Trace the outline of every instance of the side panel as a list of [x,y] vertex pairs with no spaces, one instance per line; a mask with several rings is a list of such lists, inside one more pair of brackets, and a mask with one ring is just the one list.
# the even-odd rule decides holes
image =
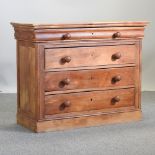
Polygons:
[[43,120],[45,115],[44,114],[44,101],[45,103],[44,99],[45,101],[44,90],[44,75],[45,77],[44,72],[44,52],[45,48],[43,44],[35,44],[36,52],[37,50],[36,57],[36,62],[37,66],[36,67],[37,73],[37,77],[36,79],[37,83],[36,90],[38,95],[37,98],[37,106],[36,108],[37,114],[36,116],[38,121],[41,120]]
[[141,44],[141,40],[139,40],[139,43],[136,43],[137,50],[136,55],[136,61],[135,76],[135,108],[139,110],[140,108],[141,110],[141,49],[142,51]]
[[32,43],[24,42],[20,42],[20,40],[17,44],[18,48],[17,53],[17,88],[18,108],[18,113],[21,113],[32,119],[35,119],[36,117],[36,111],[37,93],[36,88],[37,84],[37,80],[36,59],[36,52],[35,47]]

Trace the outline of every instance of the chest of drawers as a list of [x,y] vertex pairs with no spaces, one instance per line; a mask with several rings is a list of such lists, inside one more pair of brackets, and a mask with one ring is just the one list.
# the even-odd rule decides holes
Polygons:
[[124,122],[141,119],[141,104],[140,100],[141,96],[141,80],[140,76],[141,70],[141,51],[142,39],[144,35],[144,29],[148,22],[110,22],[108,23],[97,23],[75,24],[61,24],[57,25],[51,24],[28,24],[12,23],[15,30],[15,37],[17,41],[17,119],[17,123],[22,125],[36,132],[50,131],[92,126],[96,126],[104,124]]

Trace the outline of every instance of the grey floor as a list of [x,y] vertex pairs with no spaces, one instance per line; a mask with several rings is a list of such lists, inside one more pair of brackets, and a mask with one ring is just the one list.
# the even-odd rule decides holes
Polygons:
[[37,134],[30,131],[20,126],[15,124],[16,104],[16,94],[0,94],[0,155],[77,155],[75,154],[82,155],[155,155],[155,92],[145,92],[142,96],[142,107],[144,116],[142,121],[122,124],[108,125],[97,127],[85,128],[67,131],[55,132],[41,133]]

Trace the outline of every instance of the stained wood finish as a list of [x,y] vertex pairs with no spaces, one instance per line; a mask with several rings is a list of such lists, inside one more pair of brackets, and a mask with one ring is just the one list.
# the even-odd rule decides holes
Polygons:
[[22,115],[18,115],[17,120],[17,122],[25,127],[30,129],[36,132],[43,132],[54,131],[70,129],[85,127],[96,126],[100,126],[105,124],[118,123],[123,123],[133,121],[137,121],[142,119],[142,115],[141,111],[127,111],[129,112],[114,113],[102,114],[96,115],[92,115],[88,117],[81,117],[59,120],[61,119],[51,120],[47,121],[35,122],[27,117],[25,117]]
[[[53,68],[67,68],[72,67],[91,66],[107,65],[116,64],[122,64],[135,63],[135,54],[138,49],[137,48],[135,45],[122,45],[120,46],[105,46],[88,48],[88,47],[74,48],[70,48],[50,49],[46,49],[45,52],[45,69],[47,70]],[[63,58],[64,59],[68,57],[71,60],[68,62],[64,62]],[[119,54],[120,56],[121,57],[117,58],[114,56]]]
[[[18,111],[25,113],[30,117],[34,119],[36,116],[36,107],[37,93],[35,88],[36,84],[36,76],[37,78],[35,67],[36,69],[35,51],[35,49],[33,45],[29,46],[29,45],[24,46],[19,43],[18,44],[18,73],[19,71],[18,80],[18,94]],[[25,78],[26,77],[28,78]]]
[[77,23],[59,24],[61,23],[57,24],[50,24],[28,23],[16,23],[12,22],[11,24],[16,28],[26,28],[43,29],[58,29],[63,28],[61,29],[70,28],[90,28],[88,27],[93,28],[106,27],[110,28],[108,27],[142,27],[146,26],[149,22],[145,21],[119,21],[117,22],[99,22],[83,23]]
[[30,24],[12,23],[15,31],[15,37],[17,41],[17,123],[22,125],[36,132],[51,131],[92,126],[97,126],[103,124],[115,123],[141,119],[141,106],[140,102],[141,90],[141,55],[142,39],[144,35],[144,29],[148,22],[109,22],[107,23],[93,23],[71,24]]
[[45,75],[45,87],[44,87],[46,92],[55,91],[69,90],[76,89],[81,89],[104,88],[112,87],[125,86],[135,85],[134,78],[135,80],[134,72],[135,74],[135,68],[133,67],[127,67],[125,68],[116,68],[100,69],[86,70],[72,71],[52,72],[47,72]]
[[[144,34],[144,26],[146,26],[148,22],[142,21],[144,22],[117,22],[111,23],[113,22],[102,23],[72,24],[26,24],[12,23],[12,24],[15,28],[16,32],[15,35],[16,39],[21,40],[29,40],[39,42],[51,41],[58,40],[71,40],[92,39],[113,39],[116,33],[118,32],[121,34],[120,37],[116,37],[115,39],[124,38],[143,38]],[[67,35],[65,34],[69,34],[70,37],[63,37]]]
[[54,95],[46,96],[45,99],[45,115],[55,114],[60,113],[65,113],[79,111],[88,111],[98,109],[115,108],[122,107],[133,106],[134,104],[134,89],[132,88],[130,89],[115,90],[99,91],[86,92],[80,93],[64,94],[58,95]]
[[102,39],[98,39],[86,40],[72,40],[60,41],[56,41],[48,42],[44,43],[44,47],[45,49],[62,48],[60,47],[64,48],[68,48],[71,47],[75,48],[80,47],[89,47],[106,46],[110,46],[127,45],[133,45],[137,43],[139,43],[139,39],[134,38],[132,39],[122,39],[115,41],[117,40],[111,39],[106,40]]
[[[63,29],[64,30],[59,30],[58,32],[54,32],[54,31],[50,29],[51,30],[46,30],[46,34],[45,31],[37,30],[36,29],[37,34],[36,36],[37,40],[42,41],[42,39],[47,40],[45,41],[63,40],[78,40],[82,38],[83,39],[109,39],[107,38],[114,39],[131,38],[137,37],[141,38],[144,36],[143,31],[144,29],[140,27],[134,29],[129,27],[130,28],[118,28],[108,29],[108,32],[106,28],[90,29],[79,30],[75,29],[67,30],[67,31]],[[118,34],[118,31],[120,35],[116,35]],[[18,33],[17,36],[18,38]],[[47,34],[48,32],[48,36]]]

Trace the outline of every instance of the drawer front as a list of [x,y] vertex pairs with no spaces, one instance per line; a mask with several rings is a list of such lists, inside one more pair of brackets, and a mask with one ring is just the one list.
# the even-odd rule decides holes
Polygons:
[[45,90],[46,92],[53,91],[59,91],[76,89],[80,89],[99,88],[103,88],[112,87],[125,86],[134,85],[135,72],[135,68],[133,67],[127,67],[123,68],[116,68],[106,69],[86,70],[72,71],[52,72],[47,72],[45,75]]
[[111,28],[87,28],[81,29],[83,28],[77,29],[60,29],[58,30],[54,29],[50,29],[36,30],[37,34],[36,36],[37,40],[51,41],[58,40],[73,40],[90,39],[116,39],[133,38],[142,38],[144,35],[143,28],[141,27],[113,27]]
[[45,115],[49,115],[62,113],[75,112],[86,111],[102,109],[114,108],[125,107],[133,106],[134,104],[134,88],[131,88],[129,89],[112,90],[102,91],[83,92],[77,93],[64,94],[50,95],[45,97]]
[[111,46],[93,47],[89,47],[69,48],[50,49],[46,49],[45,52],[45,68],[46,70],[54,68],[65,68],[76,67],[95,66],[107,65],[112,64],[110,65],[117,64],[126,64],[135,63],[135,54],[137,50],[137,49],[136,45],[120,45],[118,46]]

